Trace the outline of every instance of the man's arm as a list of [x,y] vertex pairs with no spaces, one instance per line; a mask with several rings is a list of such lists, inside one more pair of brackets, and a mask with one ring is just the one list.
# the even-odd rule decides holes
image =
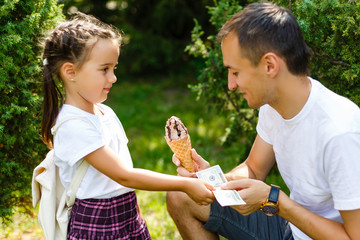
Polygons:
[[360,209],[347,211],[340,211],[344,224],[322,217],[304,208],[292,200],[284,193],[280,191],[279,202],[279,215],[295,225],[302,231],[310,237],[314,239],[324,239],[328,240],[335,239],[333,240],[342,239],[360,239],[360,232],[359,228],[360,224]]
[[265,201],[269,193],[270,187],[266,184],[264,182],[269,172],[275,163],[275,155],[273,151],[273,147],[262,139],[259,135],[257,135],[248,157],[245,161],[225,175],[229,182],[222,187],[225,189],[231,189],[242,190],[238,192],[246,203],[246,205],[231,206],[242,215],[248,215],[255,211],[259,210],[261,203]]
[[[267,199],[271,187],[263,182],[271,168],[275,162],[275,157],[273,151],[272,146],[257,136],[255,140],[249,156],[246,161],[225,175],[229,181],[223,188],[228,189],[235,189],[240,190],[239,193],[247,205],[231,206],[236,210],[243,215],[247,215],[255,211],[260,209],[261,204]],[[295,225],[302,231],[310,237],[314,239],[324,239],[328,240],[335,239],[360,239],[360,209],[348,211],[340,211],[344,224],[322,217],[312,212],[301,206],[289,198],[284,192],[280,191],[279,202],[279,215]]]
[[225,175],[228,181],[240,179],[249,178],[265,181],[266,178],[269,172],[275,163],[275,157],[272,146],[261,139],[261,138],[258,134],[254,142],[251,150],[248,157],[245,161]]
[[[360,240],[360,232],[359,228],[360,224],[360,209],[345,211],[340,211],[344,224],[320,216],[308,210],[289,198],[284,192],[280,191],[278,203],[279,210],[278,215],[292,223],[307,235],[313,239],[336,240],[343,239],[348,240],[346,239]],[[245,205],[231,206],[241,214],[248,215],[255,211],[259,210],[262,203],[266,200],[270,190],[270,186],[261,181],[252,179],[240,179],[228,183],[222,188],[227,189],[243,189],[238,191],[240,195],[247,204]]]

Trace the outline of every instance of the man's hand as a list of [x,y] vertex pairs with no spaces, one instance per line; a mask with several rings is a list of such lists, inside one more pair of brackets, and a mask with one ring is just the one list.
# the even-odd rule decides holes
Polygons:
[[230,206],[241,214],[245,216],[250,214],[260,209],[262,203],[265,202],[269,195],[270,190],[270,186],[263,182],[259,180],[251,179],[242,179],[228,182],[222,185],[222,189],[227,190],[237,190],[242,199],[247,203],[244,205]]
[[[199,171],[206,169],[210,167],[210,164],[199,155],[197,153],[195,149],[191,149],[191,153],[193,161],[195,166],[195,170],[196,172]],[[177,170],[179,176],[187,177],[191,177],[195,178],[197,177],[195,173],[191,173],[181,166],[180,160],[174,154],[172,158],[173,163],[178,167]]]

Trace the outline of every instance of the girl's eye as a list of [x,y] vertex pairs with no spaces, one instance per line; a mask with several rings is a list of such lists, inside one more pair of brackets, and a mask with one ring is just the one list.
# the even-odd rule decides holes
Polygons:
[[107,67],[102,69],[101,70],[101,71],[106,72],[107,72],[109,68]]

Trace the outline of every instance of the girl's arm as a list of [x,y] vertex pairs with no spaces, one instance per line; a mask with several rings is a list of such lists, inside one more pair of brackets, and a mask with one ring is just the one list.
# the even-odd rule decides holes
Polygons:
[[137,189],[155,191],[182,191],[186,193],[196,202],[201,205],[207,205],[213,202],[214,196],[210,190],[214,190],[212,186],[204,181],[194,178],[189,178],[169,175],[138,168],[129,168],[124,163],[109,147],[104,146],[100,148],[84,157],[85,160],[95,168],[115,181],[124,186]]

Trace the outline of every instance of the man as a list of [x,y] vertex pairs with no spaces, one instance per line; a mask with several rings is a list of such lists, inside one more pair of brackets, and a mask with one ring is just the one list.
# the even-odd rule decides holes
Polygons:
[[[304,42],[299,26],[294,17],[285,9],[269,3],[255,3],[249,5],[240,12],[236,14],[223,26],[218,35],[222,47],[223,61],[228,71],[228,86],[230,90],[239,90],[251,108],[260,108],[257,129],[257,136],[247,159],[241,164],[225,175],[229,181],[223,189],[236,189],[247,204],[223,208],[216,201],[210,206],[198,206],[183,193],[169,192],[167,196],[168,210],[184,239],[217,239],[219,234],[231,239],[360,239],[360,142],[360,110],[354,103],[330,91],[319,82],[308,77],[308,65],[311,52]],[[289,197],[275,186],[270,186],[264,183],[265,178],[275,163],[291,193]],[[192,155],[200,170],[208,168],[209,164],[193,150]],[[178,175],[195,177],[181,167],[177,158],[173,156],[173,161],[178,167]]]

